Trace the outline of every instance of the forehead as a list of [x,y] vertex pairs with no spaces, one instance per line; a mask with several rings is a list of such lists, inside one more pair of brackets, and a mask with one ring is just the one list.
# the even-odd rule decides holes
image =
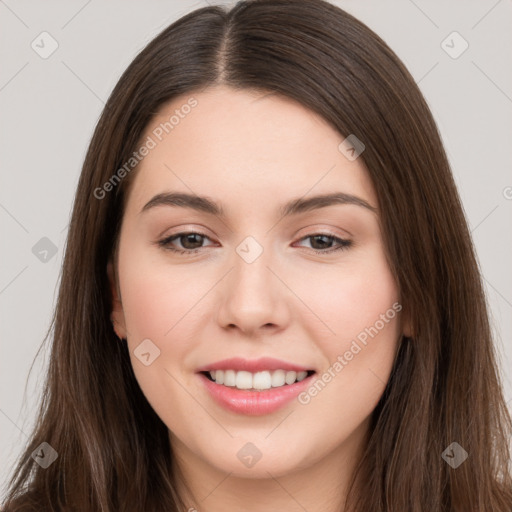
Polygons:
[[218,197],[221,201],[262,207],[261,199],[268,201],[312,193],[325,193],[339,190],[362,197],[375,206],[377,202],[371,181],[362,159],[348,160],[338,148],[344,137],[319,115],[294,100],[272,93],[233,89],[221,86],[204,91],[180,96],[163,105],[145,129],[141,141],[151,141],[152,148],[138,165],[130,196],[129,206],[140,209],[150,196],[167,191],[174,190]]

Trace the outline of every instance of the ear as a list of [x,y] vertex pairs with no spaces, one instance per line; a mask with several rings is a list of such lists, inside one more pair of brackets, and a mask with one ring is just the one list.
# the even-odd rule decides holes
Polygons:
[[113,328],[117,336],[121,339],[125,339],[127,338],[124,314],[121,300],[119,287],[116,279],[114,265],[110,259],[107,265],[107,273],[109,281],[112,303],[111,320],[112,318]]

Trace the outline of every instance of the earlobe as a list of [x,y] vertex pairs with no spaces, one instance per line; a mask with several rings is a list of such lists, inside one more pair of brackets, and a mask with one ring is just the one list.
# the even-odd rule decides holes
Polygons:
[[123,309],[118,284],[115,273],[115,269],[112,261],[109,261],[107,265],[107,272],[112,303],[111,319],[114,331],[120,339],[126,339],[126,329]]

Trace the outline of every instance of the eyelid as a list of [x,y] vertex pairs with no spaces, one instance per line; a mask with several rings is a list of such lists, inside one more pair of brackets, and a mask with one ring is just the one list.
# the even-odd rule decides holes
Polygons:
[[[158,245],[173,252],[173,248],[168,247],[170,243],[186,235],[194,234],[208,240],[213,241],[210,236],[202,232],[195,230],[182,230],[175,233],[170,234],[154,242]],[[184,251],[182,252],[192,253],[204,249],[213,245],[210,245],[195,249],[174,249],[177,252]]]
[[341,238],[348,236],[349,237],[355,237],[352,233],[345,229],[337,228],[341,233],[341,234],[334,233],[332,228],[318,223],[314,223],[309,225],[304,226],[293,235],[295,238],[302,231],[307,230],[307,235],[311,236],[311,234],[326,234],[329,232],[330,236],[333,236]]
[[317,254],[327,254],[335,252],[339,250],[347,249],[355,244],[351,238],[343,238],[337,235],[327,231],[323,231],[317,232],[314,231],[299,238],[296,242],[301,242],[312,238],[317,236],[321,236],[333,239],[334,243],[339,246],[322,250],[310,248],[310,250]]
[[[191,233],[196,233],[206,237],[212,238],[206,232],[211,232],[207,227],[201,224],[185,224],[183,225],[176,226],[170,230],[168,227],[157,235],[157,239],[168,238],[178,234]],[[165,235],[163,233],[171,233]]]
[[[319,255],[325,255],[348,249],[354,245],[354,243],[352,239],[343,238],[327,230],[320,229],[316,231],[314,230],[298,238],[295,243],[310,239],[317,236],[322,236],[333,239],[334,243],[338,245],[333,248],[319,249],[309,248],[309,251]],[[199,236],[204,239],[212,241],[211,237],[204,233],[194,230],[184,230],[170,234],[154,243],[166,250],[179,254],[190,255],[195,254],[215,244],[216,243],[193,249],[181,249],[171,247],[171,243],[186,235],[194,234]]]

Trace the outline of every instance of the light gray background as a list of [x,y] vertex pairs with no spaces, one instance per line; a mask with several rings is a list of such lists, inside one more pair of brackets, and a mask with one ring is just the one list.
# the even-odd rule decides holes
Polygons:
[[[0,485],[3,485],[34,421],[48,355],[44,350],[36,361],[24,394],[29,368],[51,320],[72,202],[85,152],[103,105],[118,78],[134,57],[160,30],[191,10],[208,4],[204,1],[46,1],[0,1],[0,54],[1,161],[0,216],[2,245],[0,279],[1,334],[0,381]],[[332,1],[366,23],[390,45],[414,75],[432,110],[443,138],[471,228],[483,273],[505,379],[506,398],[512,406],[512,265],[512,179],[511,170],[512,94],[512,4],[510,0],[471,1],[383,0],[341,0]],[[50,33],[60,46],[48,59],[42,59],[30,46],[44,30]],[[440,45],[455,30],[469,43],[469,47],[457,60],[449,56]],[[31,250],[42,237],[48,237],[58,249],[49,261],[41,262]],[[447,43],[457,51],[459,43],[451,38]]]

